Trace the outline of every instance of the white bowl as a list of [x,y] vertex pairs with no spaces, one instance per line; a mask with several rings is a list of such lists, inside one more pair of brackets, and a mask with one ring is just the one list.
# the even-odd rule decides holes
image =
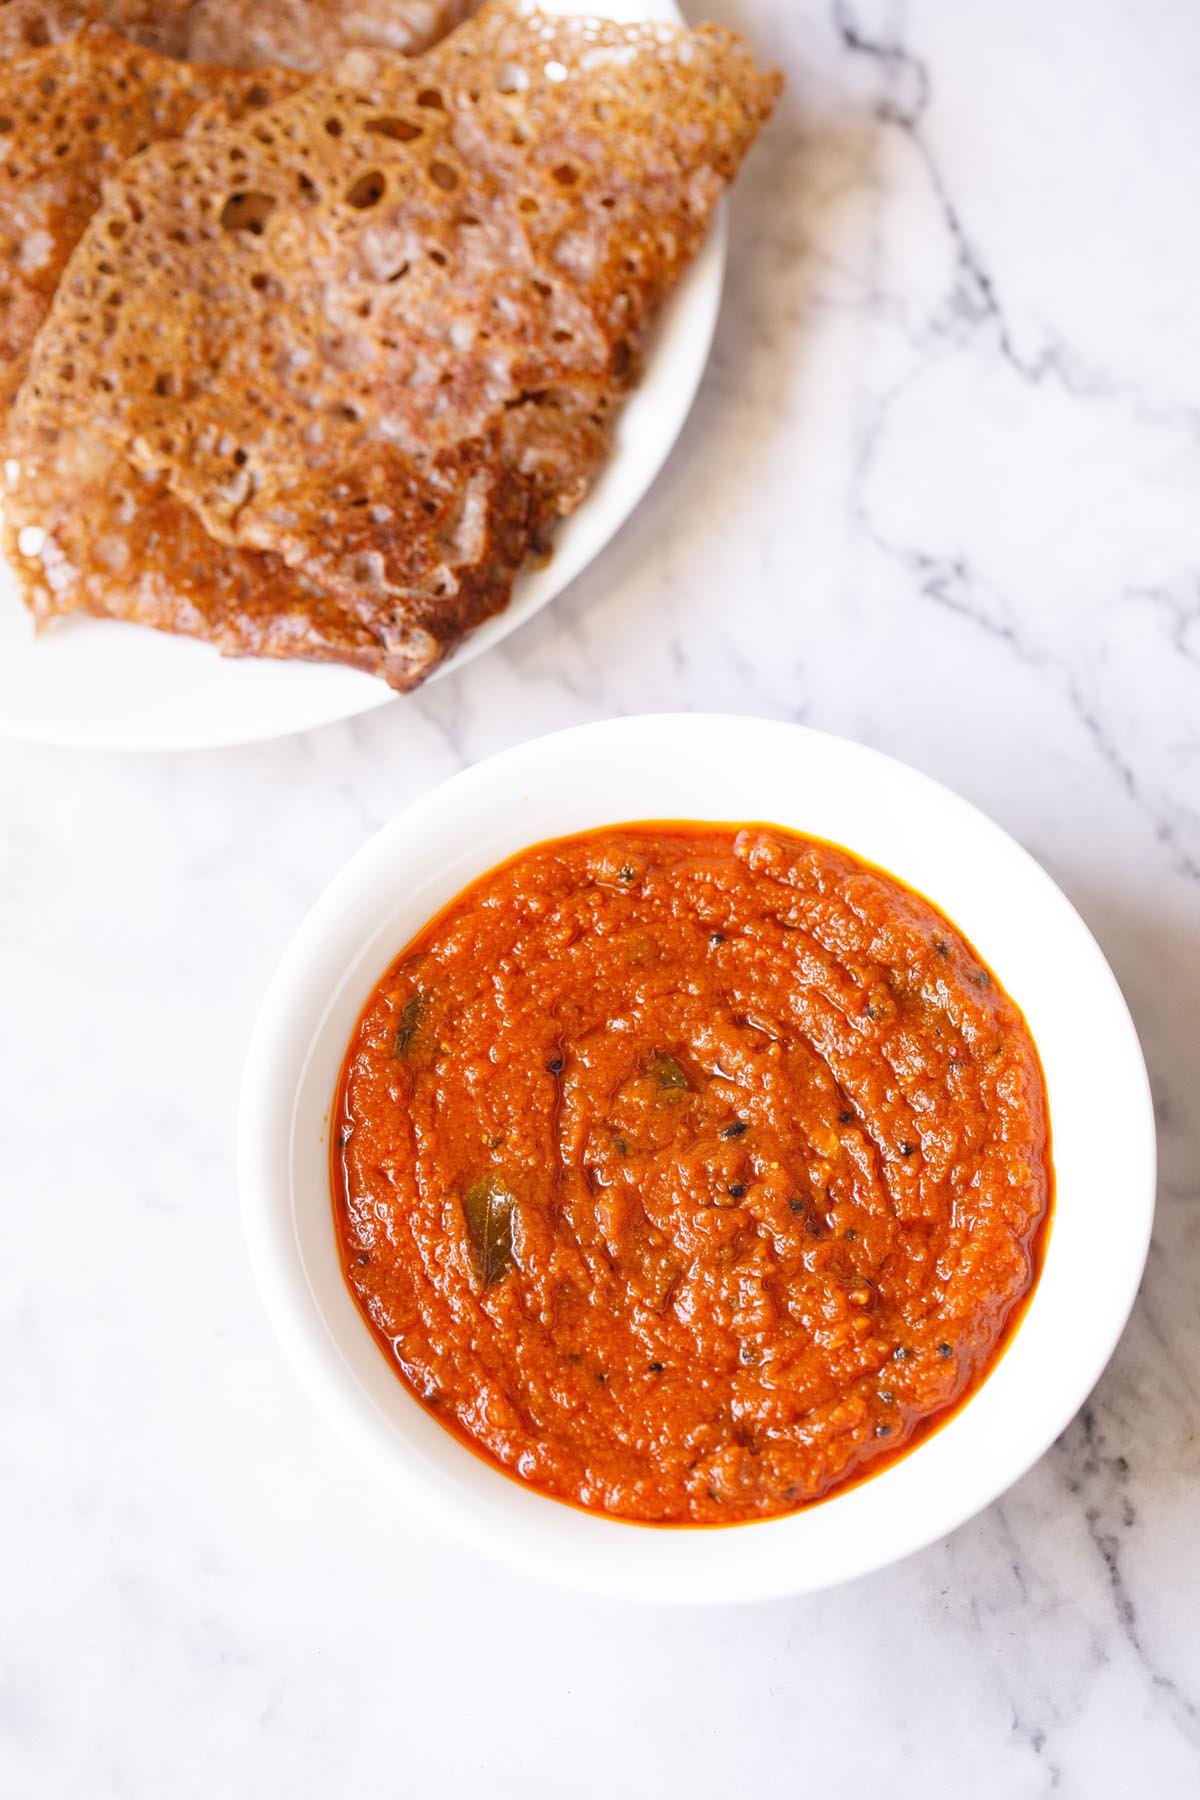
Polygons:
[[[268,1310],[301,1378],[340,1433],[396,1492],[430,1521],[519,1568],[607,1594],[658,1601],[743,1601],[815,1590],[876,1569],[944,1536],[1003,1492],[1049,1447],[1087,1396],[1113,1350],[1133,1302],[1146,1255],[1153,1215],[1155,1140],[1147,1077],[1133,1026],[1115,980],[1087,928],[1045,872],[997,826],[945,788],[877,752],[808,729],[750,718],[680,715],[623,718],[538,739],[476,765],[417,801],[374,837],[334,879],[297,934],[272,981],[249,1051],[240,1122],[240,1175],[250,1251]],[[1020,1329],[981,1389],[949,1423],[879,1475],[802,1513],[714,1530],[646,1527],[584,1513],[524,1487],[475,1456],[419,1406],[383,1357],[343,1283],[335,1240],[328,1173],[329,1115],[342,1056],[359,1013],[378,977],[417,929],[468,882],[525,845],[604,823],[663,818],[772,822],[835,842],[890,871],[935,902],[968,937],[1024,1012],[1042,1057],[1049,1095],[1056,1182],[1055,1212],[1043,1273]]]

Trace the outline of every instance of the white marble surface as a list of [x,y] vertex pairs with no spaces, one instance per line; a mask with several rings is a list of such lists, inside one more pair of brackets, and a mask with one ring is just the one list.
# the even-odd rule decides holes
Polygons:
[[[1200,1777],[1200,1307],[1200,326],[1200,13],[1186,0],[712,2],[787,67],[791,90],[736,199],[728,299],[702,400],[668,469],[619,540],[564,599],[466,675],[355,724],[252,749],[141,760],[0,746],[0,978],[4,1107],[0,1538],[0,1791],[16,1800],[239,1796],[691,1794],[958,1797],[1192,1795]],[[797,718],[878,744],[958,786],[1042,858],[1093,926],[1127,991],[1152,1069],[1161,1126],[1162,1182],[1156,1240],[1134,1321],[1093,1400],[1052,1453],[1000,1503],[946,1542],[885,1574],[815,1599],[715,1614],[628,1609],[522,1584],[410,1523],[314,1416],[267,1331],[243,1256],[230,1146],[241,1049],[273,961],[328,875],[406,798],[470,760],[529,734],[607,712],[713,706]]]

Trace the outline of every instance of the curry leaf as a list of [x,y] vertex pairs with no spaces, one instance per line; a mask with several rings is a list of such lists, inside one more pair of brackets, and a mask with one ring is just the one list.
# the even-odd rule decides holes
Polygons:
[[485,1288],[502,1278],[514,1263],[513,1231],[513,1213],[516,1203],[514,1195],[499,1175],[492,1173],[479,1180],[465,1191],[463,1206],[476,1273]]
[[400,1014],[400,1021],[393,1043],[393,1055],[403,1058],[408,1057],[414,1049],[414,1040],[427,1012],[427,998],[423,991],[419,990],[405,1002]]
[[665,1097],[673,1097],[677,1094],[690,1088],[688,1077],[681,1064],[673,1057],[665,1054],[657,1053],[649,1058],[645,1065],[645,1072],[657,1082]]

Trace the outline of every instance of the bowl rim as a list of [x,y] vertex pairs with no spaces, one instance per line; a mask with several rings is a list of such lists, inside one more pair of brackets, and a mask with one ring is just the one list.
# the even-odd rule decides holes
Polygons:
[[[238,1126],[238,1172],[247,1245],[265,1307],[286,1354],[321,1411],[368,1465],[424,1519],[519,1569],[609,1596],[689,1603],[738,1602],[818,1591],[899,1561],[951,1532],[997,1498],[1035,1464],[1076,1415],[1110,1358],[1132,1309],[1147,1254],[1154,1215],[1155,1131],[1148,1076],[1128,1006],[1090,930],[1045,870],[998,824],[944,785],[878,750],[798,724],[720,713],[655,713],[600,721],[524,741],[470,766],[410,802],[336,872],[297,930],[269,984],[247,1051]],[[1123,1170],[1120,1259],[1104,1244],[1103,1305],[1072,1318],[1070,1377],[1048,1376],[1036,1419],[1007,1452],[984,1459],[974,1479],[961,1468],[967,1440],[960,1428],[1009,1369],[1046,1283],[1046,1269],[1019,1328],[979,1389],[952,1419],[879,1474],[798,1514],[718,1528],[662,1529],[589,1513],[539,1494],[484,1462],[425,1414],[384,1361],[356,1311],[354,1315],[388,1384],[439,1440],[422,1442],[412,1420],[403,1439],[384,1410],[391,1403],[349,1366],[347,1346],[322,1309],[295,1216],[294,1162],[297,1131],[313,1128],[300,1102],[314,1052],[329,1037],[331,1009],[351,978],[346,936],[351,910],[379,911],[401,848],[411,871],[414,846],[436,829],[452,844],[471,811],[500,790],[509,794],[515,820],[532,792],[561,788],[567,769],[591,769],[656,740],[692,756],[736,747],[741,758],[782,757],[844,771],[885,795],[899,790],[943,820],[944,829],[989,848],[1067,938],[1089,978],[1089,1041],[1098,1034],[1120,1080],[1124,1108],[1115,1158]],[[639,815],[620,807],[596,826],[642,818],[703,817],[647,806]],[[877,1496],[886,1486],[899,1503],[904,1522],[879,1528]],[[505,858],[476,842],[470,853],[478,874]],[[446,1443],[470,1463],[448,1475],[439,1463]],[[803,1525],[836,1509],[845,1526],[822,1532]],[[1047,1255],[1049,1269],[1064,1201],[1058,1168],[1056,1208]],[[341,1282],[325,1171],[329,1249]],[[813,831],[875,862],[878,857],[835,834]],[[368,991],[403,941],[371,965]],[[772,812],[750,804],[741,819],[762,821]],[[1056,1091],[1046,1070],[1057,1154]],[[815,1567],[807,1553],[806,1530],[822,1550]],[[742,1550],[749,1536],[761,1539],[761,1549]],[[527,845],[555,835],[534,829]],[[937,892],[928,897],[958,920]],[[935,1461],[949,1484],[933,1481]]]

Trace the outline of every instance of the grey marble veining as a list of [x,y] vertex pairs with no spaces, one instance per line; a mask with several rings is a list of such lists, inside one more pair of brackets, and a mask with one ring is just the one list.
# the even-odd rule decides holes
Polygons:
[[[1183,0],[1008,1],[712,0],[788,70],[790,92],[735,197],[728,290],[711,368],[678,451],[622,535],[565,597],[463,675],[354,723],[243,751],[138,759],[0,746],[0,979],[4,1105],[3,1470],[0,1488],[0,1792],[19,1798],[404,1794],[593,1796],[640,1793],[1029,1797],[1188,1796],[1200,1790],[1200,578],[1200,114],[1200,14]],[[1158,1104],[1162,1177],[1156,1239],[1133,1321],[1095,1395],[1052,1452],[1001,1501],[946,1542],[877,1577],[808,1600],[708,1614],[630,1610],[527,1585],[416,1527],[335,1442],[297,1387],[268,1331],[242,1254],[230,1136],[243,1043],[272,964],[327,877],[404,800],[478,756],[533,733],[618,711],[713,706],[800,719],[875,743],[952,783],[1027,843],[1081,908],[1117,971],[1141,1029]]]

